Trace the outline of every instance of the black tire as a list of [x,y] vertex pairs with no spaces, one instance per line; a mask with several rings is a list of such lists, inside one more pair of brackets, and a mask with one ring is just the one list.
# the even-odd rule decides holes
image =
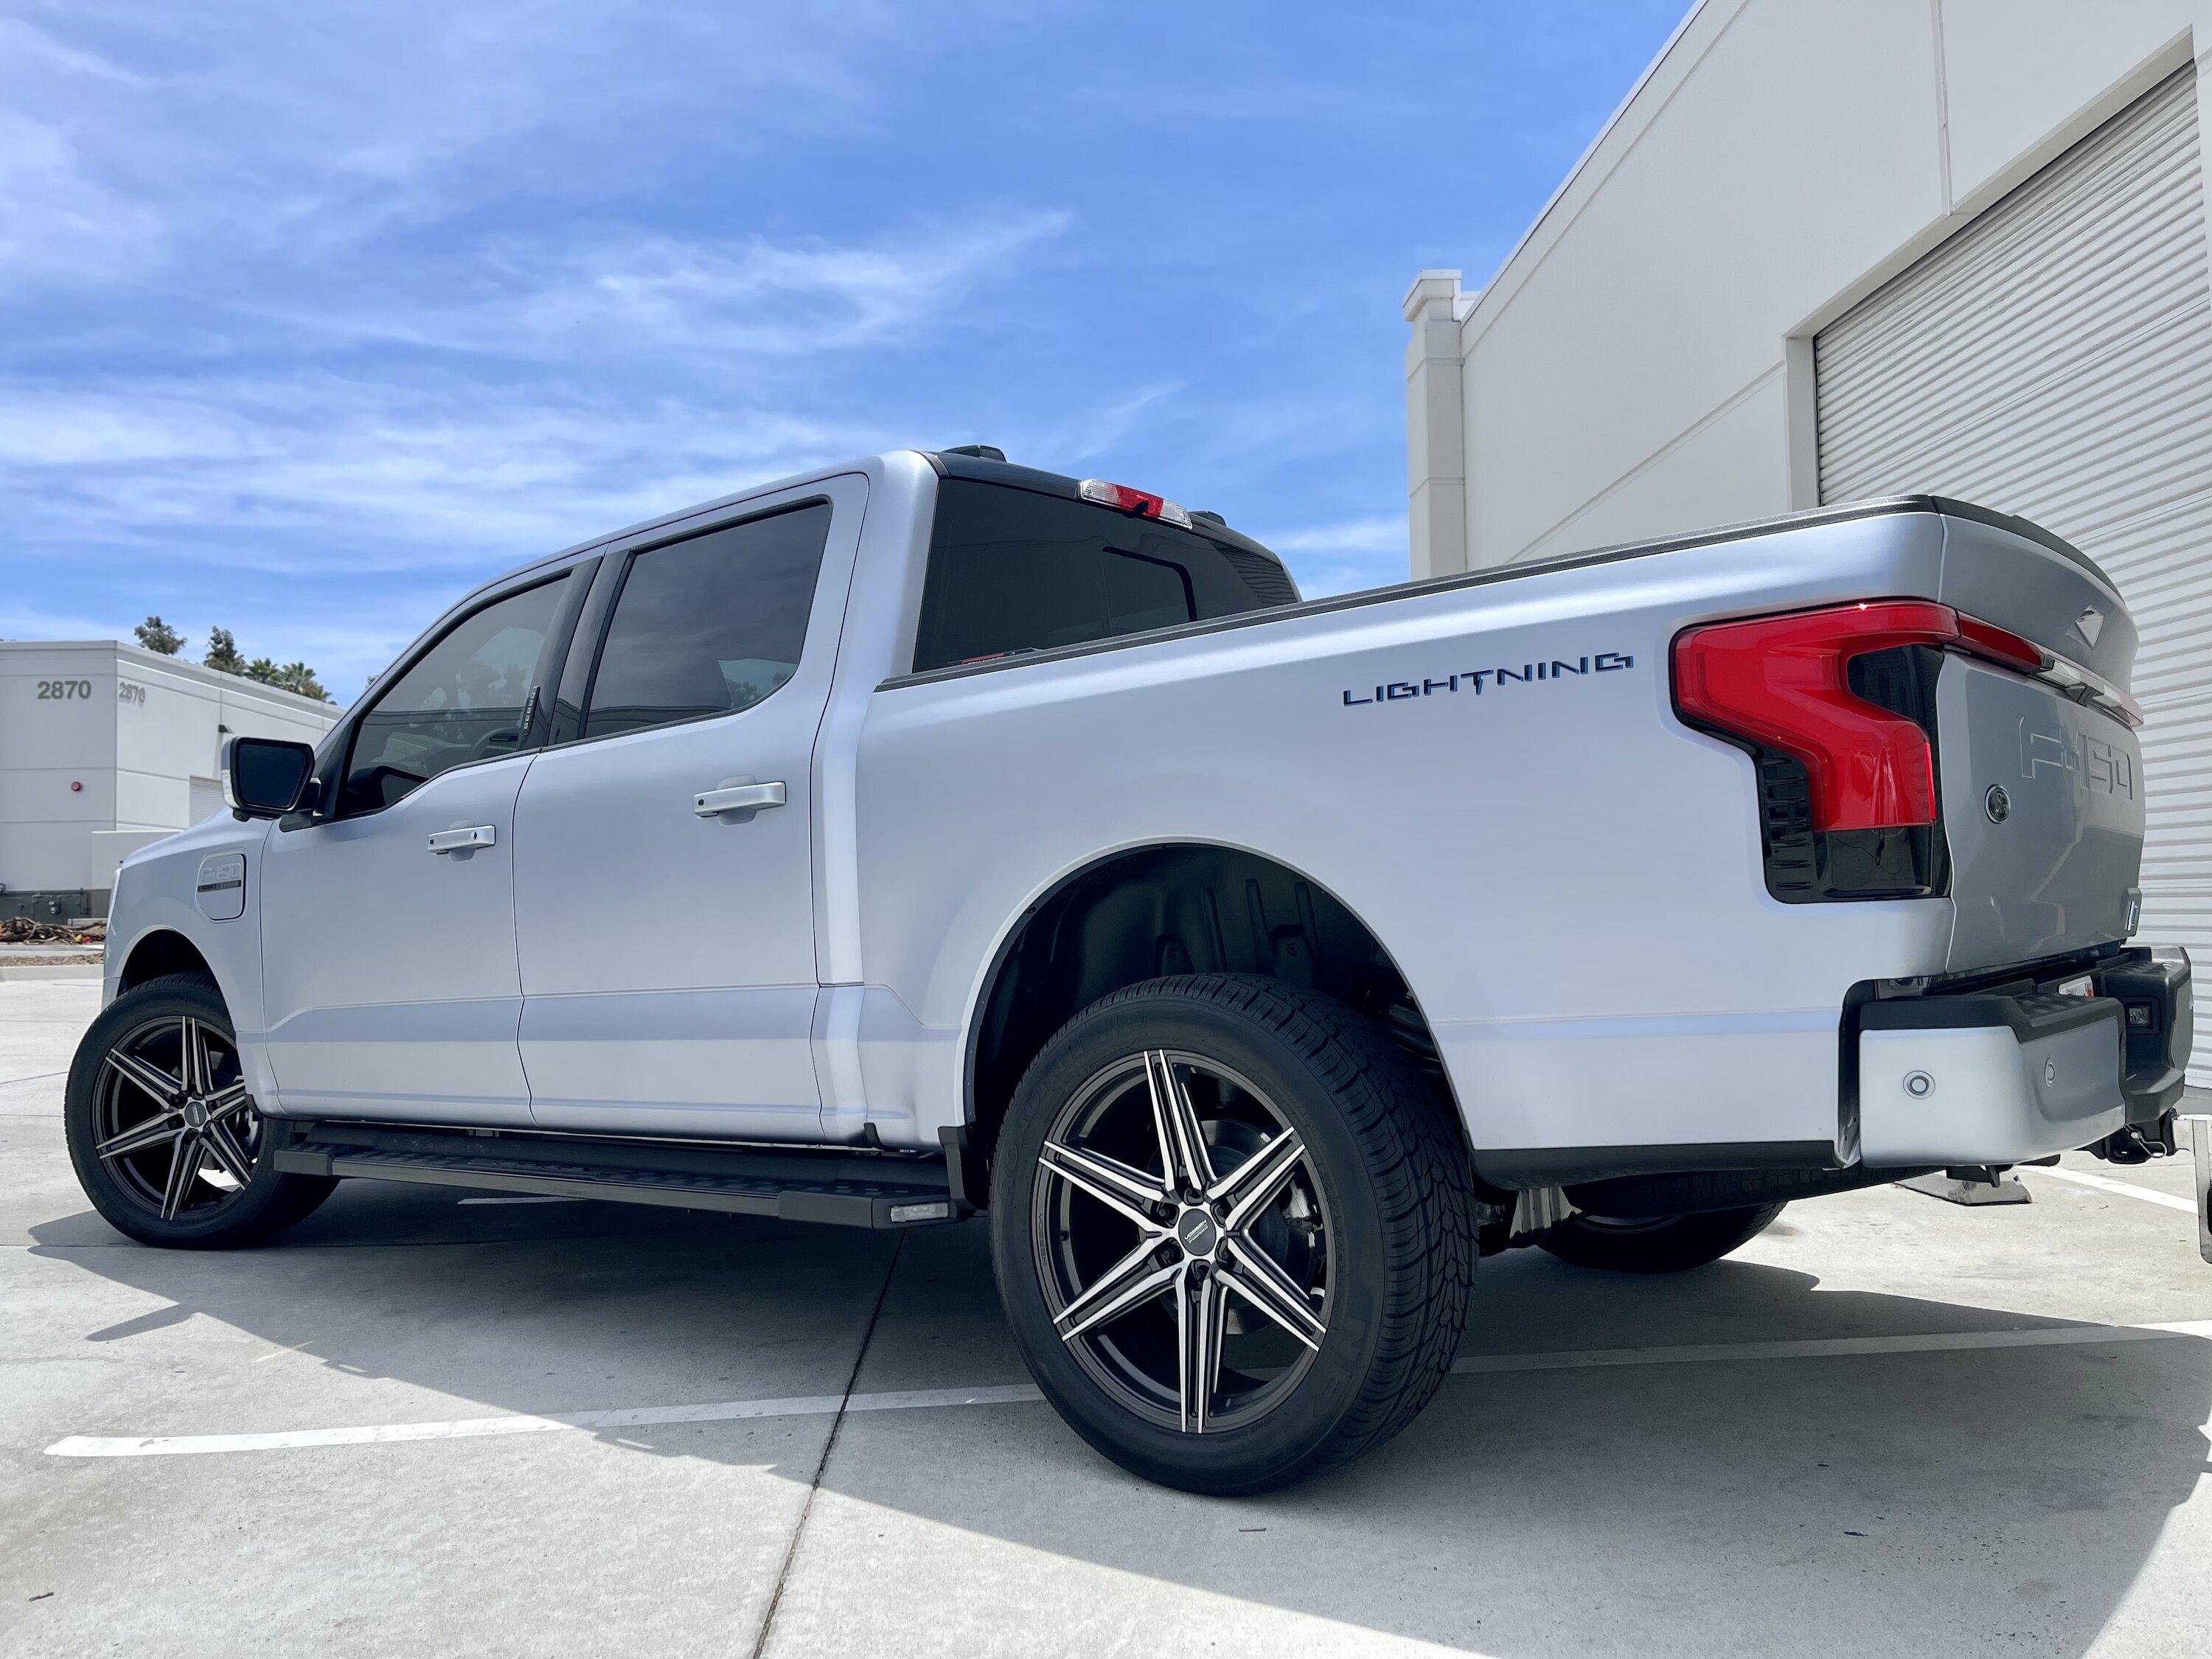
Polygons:
[[1707,1265],[1728,1255],[1764,1231],[1786,1206],[1778,1204],[1631,1220],[1577,1214],[1541,1233],[1534,1242],[1551,1255],[1580,1267],[1638,1273],[1674,1273]]
[[[995,1266],[1005,1310],[1037,1384],[1074,1430],[1108,1458],[1148,1480],[1212,1495],[1279,1486],[1339,1464],[1392,1437],[1423,1409],[1446,1376],[1462,1333],[1476,1262],[1472,1171],[1450,1108],[1378,1028],[1334,999],[1252,976],[1191,975],[1155,980],[1110,994],[1079,1013],[1045,1046],[1018,1087],[995,1150],[991,1211]],[[1299,1154],[1256,1219],[1223,1226],[1207,1259],[1192,1254],[1184,1225],[1203,1205],[1151,1212],[1157,1224],[1175,1218],[1153,1260],[1194,1274],[1200,1302],[1186,1304],[1181,1281],[1098,1327],[1100,1334],[1062,1339],[1056,1319],[1076,1316],[1058,1265],[1070,1261],[1080,1215],[1122,1226],[1133,1261],[1150,1236],[1040,1164],[1048,1135],[1061,1153],[1079,1139],[1066,1127],[1088,1098],[1158,1101],[1161,1089],[1148,1056],[1161,1056],[1165,1089],[1193,1102],[1209,1148],[1204,1161],[1224,1183],[1277,1143],[1246,1126],[1261,1111],[1296,1131]],[[1181,1399],[1148,1408],[1133,1356],[1159,1319],[1179,1343],[1185,1310],[1203,1302],[1209,1278],[1219,1311],[1190,1316],[1190,1330],[1208,1321],[1220,1394],[1180,1368]],[[1243,1370],[1255,1348],[1284,1343],[1292,1321],[1262,1308],[1249,1246],[1268,1250],[1283,1279],[1301,1291],[1318,1339],[1301,1337],[1293,1364]],[[1122,1097],[1109,1093],[1133,1064],[1144,1079]],[[1194,1394],[1203,1401],[1200,1429],[1188,1427]],[[1212,1212],[1226,1223],[1235,1214],[1235,1196]]]
[[[146,1244],[179,1249],[222,1249],[255,1243],[312,1213],[337,1186],[331,1179],[281,1173],[273,1165],[273,1141],[238,1078],[234,1031],[219,990],[204,975],[182,973],[154,979],[120,995],[94,1020],[78,1047],[69,1077],[64,1114],[69,1149],[81,1185],[101,1216],[125,1234]],[[170,1096],[130,1079],[111,1066],[111,1056],[137,1054],[174,1081],[185,1081],[184,1046],[199,1027],[204,1077],[173,1107],[162,1104]],[[173,1140],[151,1139],[142,1151],[110,1158],[98,1149],[122,1139],[123,1132],[166,1134],[172,1120],[179,1127]],[[224,1132],[223,1154],[248,1170],[243,1182],[222,1170],[210,1138],[218,1127]],[[238,1095],[209,1125],[205,1103]],[[173,1028],[176,1060],[167,1065],[160,1048]],[[204,1162],[215,1170],[223,1186],[194,1174]],[[164,1214],[173,1176],[176,1174],[174,1213]],[[193,1156],[191,1169],[178,1172],[175,1161]]]

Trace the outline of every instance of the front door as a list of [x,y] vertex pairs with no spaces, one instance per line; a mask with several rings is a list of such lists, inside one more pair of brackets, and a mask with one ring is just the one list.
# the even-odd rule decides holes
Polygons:
[[532,760],[532,690],[552,663],[579,575],[567,573],[500,596],[460,617],[416,653],[348,729],[324,787],[334,796],[325,814],[277,828],[267,839],[261,885],[266,1048],[283,1109],[295,1115],[365,1117],[489,1125],[529,1123],[528,1093],[516,1042],[521,1005],[514,939],[513,869],[515,801]]
[[516,927],[523,997],[521,1050],[537,1123],[565,1130],[641,1135],[805,1140],[821,1134],[811,1031],[817,993],[812,894],[812,748],[826,705],[865,485],[856,477],[814,487],[741,520],[611,556],[593,651],[592,615],[579,630],[554,744],[536,757],[516,812]]

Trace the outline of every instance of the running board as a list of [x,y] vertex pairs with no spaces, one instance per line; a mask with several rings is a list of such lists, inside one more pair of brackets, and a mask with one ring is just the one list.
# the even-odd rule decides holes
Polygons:
[[380,1180],[767,1216],[787,1220],[882,1229],[954,1222],[973,1212],[951,1193],[942,1157],[644,1141],[316,1123],[289,1125],[289,1139],[273,1152],[276,1168],[290,1174]]

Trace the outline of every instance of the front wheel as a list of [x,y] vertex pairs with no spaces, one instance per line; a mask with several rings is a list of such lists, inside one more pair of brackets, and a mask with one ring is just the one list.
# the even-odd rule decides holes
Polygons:
[[1581,1267],[1641,1273],[1672,1273],[1707,1265],[1725,1256],[1764,1231],[1785,1207],[1778,1204],[1636,1219],[1618,1219],[1578,1213],[1536,1237],[1539,1246],[1556,1257]]
[[992,1208],[994,1263],[1010,1324],[1038,1385],[1072,1426],[1100,1452],[1143,1477],[1212,1494],[1259,1492],[1340,1462],[1394,1435],[1428,1402],[1446,1374],[1462,1327],[1475,1260],[1470,1169],[1449,1110],[1378,1029],[1334,1000],[1254,977],[1195,975],[1152,981],[1110,995],[1082,1012],[1047,1045],[1018,1088],[996,1149]]
[[222,1248],[255,1242],[306,1217],[329,1194],[334,1181],[280,1172],[274,1167],[272,1137],[246,1091],[231,1021],[218,989],[203,975],[186,974],[155,979],[121,995],[96,1018],[79,1046],[70,1075],[64,1112],[68,1145],[79,1182],[101,1215],[119,1231],[145,1243],[177,1248]]

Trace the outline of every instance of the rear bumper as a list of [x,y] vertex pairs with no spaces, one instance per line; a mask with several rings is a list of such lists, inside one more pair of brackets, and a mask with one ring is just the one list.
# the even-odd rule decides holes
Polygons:
[[2106,960],[2088,971],[2094,995],[2068,994],[2057,989],[2083,976],[2080,969],[2056,978],[1966,993],[1877,1000],[1856,1011],[1859,1158],[1869,1166],[2008,1164],[2088,1146],[2130,1125],[2155,1125],[2180,1097],[2193,1025],[2191,969],[2185,954],[2138,948]]

